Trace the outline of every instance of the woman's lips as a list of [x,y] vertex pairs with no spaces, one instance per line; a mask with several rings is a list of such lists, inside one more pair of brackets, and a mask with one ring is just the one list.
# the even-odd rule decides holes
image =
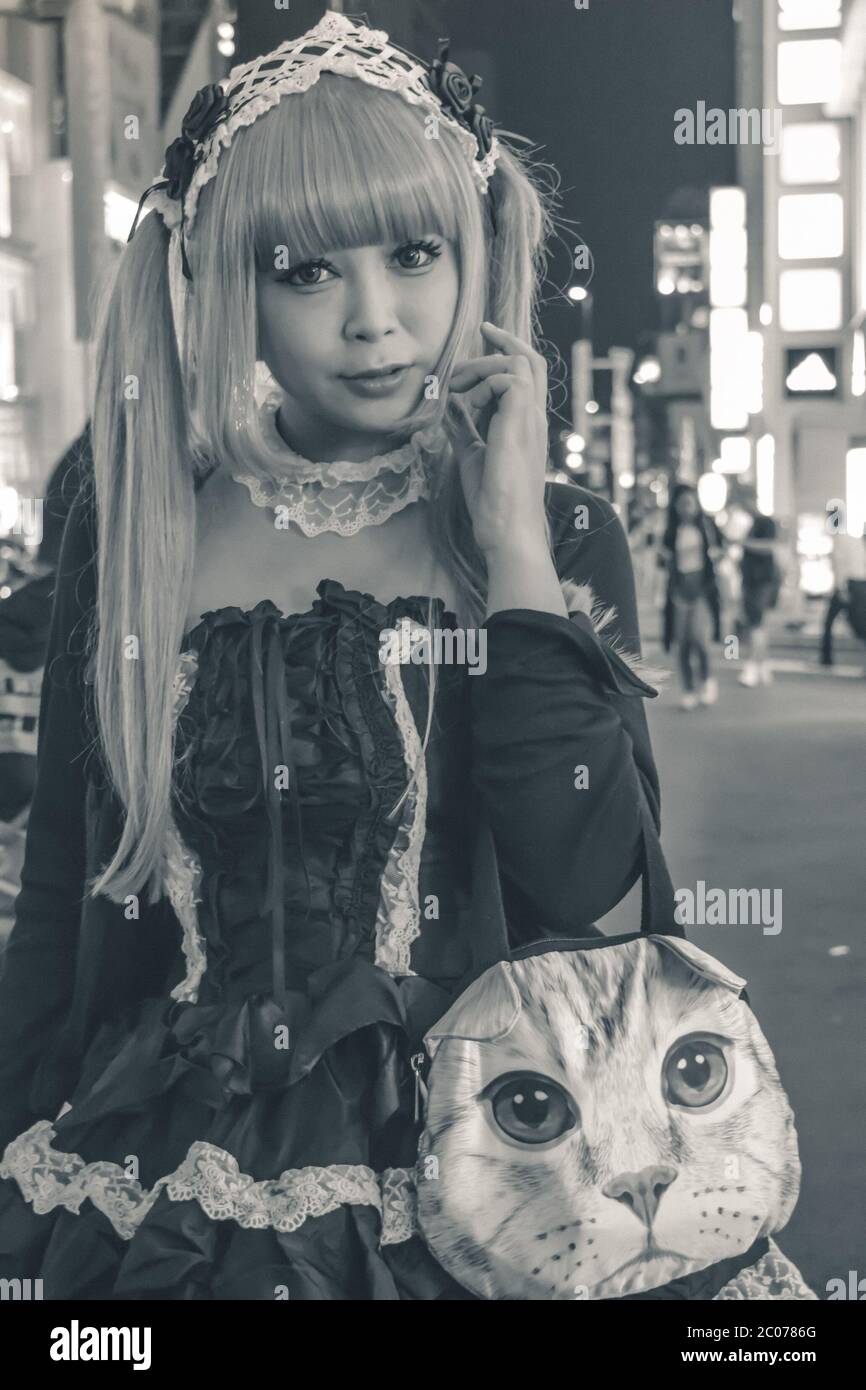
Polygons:
[[372,377],[342,377],[346,387],[355,394],[365,397],[380,397],[392,394],[401,388],[405,382],[411,368],[407,366],[386,374]]

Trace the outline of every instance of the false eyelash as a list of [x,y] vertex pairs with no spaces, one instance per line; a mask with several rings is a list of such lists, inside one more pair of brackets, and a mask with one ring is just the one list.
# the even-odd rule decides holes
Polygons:
[[433,242],[428,240],[411,240],[401,244],[398,250],[409,248],[413,250],[419,250],[436,257],[440,256],[442,252],[442,244]]

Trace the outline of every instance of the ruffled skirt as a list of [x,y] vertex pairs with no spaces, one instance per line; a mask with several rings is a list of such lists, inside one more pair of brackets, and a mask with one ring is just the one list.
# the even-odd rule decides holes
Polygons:
[[433,1260],[416,1229],[413,1174],[418,1135],[399,984],[373,966],[357,962],[334,971],[331,986],[313,1008],[307,995],[290,995],[284,1009],[262,994],[224,1004],[146,1002],[130,1017],[105,1024],[88,1051],[75,1093],[55,1121],[39,1121],[6,1147],[0,1174],[0,1278],[41,1278],[44,1299],[268,1300],[471,1299]]

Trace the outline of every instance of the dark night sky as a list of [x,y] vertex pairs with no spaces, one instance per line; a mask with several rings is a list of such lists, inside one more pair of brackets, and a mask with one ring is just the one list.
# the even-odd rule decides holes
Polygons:
[[[594,257],[594,326],[597,350],[614,343],[633,346],[640,331],[658,326],[652,279],[652,226],[671,194],[683,185],[731,182],[734,178],[734,148],[727,146],[677,146],[673,138],[675,110],[704,100],[708,106],[734,106],[734,29],[731,0],[589,0],[589,10],[575,10],[573,0],[403,0],[370,0],[366,7],[347,3],[346,12],[387,29],[398,42],[432,59],[438,34],[451,34],[453,58],[484,74],[484,52],[490,53],[494,72],[479,97],[499,125],[530,137],[561,173],[562,215],[575,220]],[[276,11],[269,0],[239,0],[240,61],[301,33],[319,18],[326,5],[309,0],[292,0],[289,11]],[[543,330],[565,356],[577,329],[578,312],[548,287]],[[554,284],[568,285],[572,240],[559,246],[550,268]],[[421,14],[420,30],[410,30],[412,13]]]

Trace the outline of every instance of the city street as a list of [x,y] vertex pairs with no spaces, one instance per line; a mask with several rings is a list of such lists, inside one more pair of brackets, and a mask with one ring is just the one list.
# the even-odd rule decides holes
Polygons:
[[[808,674],[778,670],[773,687],[755,690],[739,687],[734,666],[716,659],[722,694],[718,706],[692,713],[680,712],[674,680],[648,711],[663,793],[663,839],[675,886],[694,890],[701,878],[708,887],[782,889],[783,928],[778,935],[764,934],[759,925],[686,927],[688,937],[747,978],[750,1001],[773,1050],[797,1120],[803,1176],[799,1205],[780,1242],[820,1297],[826,1297],[826,1280],[866,1274],[866,1245],[861,1216],[866,1177],[866,1059],[862,1037],[862,1002],[866,976],[866,914],[862,897],[864,840],[863,789],[866,778],[866,680],[814,671]],[[632,894],[604,923],[606,931],[634,929],[639,909]],[[666,664],[658,648],[648,644],[648,660]]]

